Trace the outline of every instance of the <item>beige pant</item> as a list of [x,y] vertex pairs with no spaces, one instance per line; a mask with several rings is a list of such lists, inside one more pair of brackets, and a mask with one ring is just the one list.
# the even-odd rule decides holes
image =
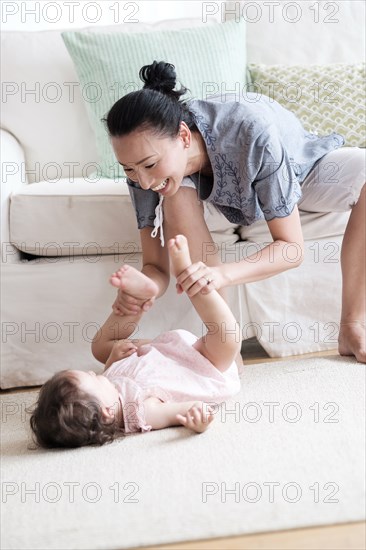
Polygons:
[[366,181],[366,149],[355,147],[342,147],[327,154],[318,161],[305,179],[301,185],[302,195],[298,203],[299,210],[310,212],[341,212],[349,210],[358,200],[362,188]]

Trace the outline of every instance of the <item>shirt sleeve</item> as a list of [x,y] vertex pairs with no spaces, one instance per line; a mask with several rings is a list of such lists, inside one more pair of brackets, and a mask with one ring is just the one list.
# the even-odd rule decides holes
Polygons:
[[135,210],[138,228],[141,229],[147,226],[154,227],[155,209],[159,202],[159,197],[157,193],[149,189],[147,190],[142,189],[138,184],[127,178],[127,183],[132,203]]
[[119,382],[119,386],[123,405],[124,431],[127,434],[142,431],[142,432],[149,431],[153,428],[146,423],[143,394],[144,394],[143,390],[134,381],[127,377],[123,377]]
[[124,433],[129,434],[139,432],[147,432],[152,430],[152,426],[146,422],[144,402],[148,397],[156,397],[165,402],[173,400],[170,394],[158,386],[153,386],[148,388],[143,388],[128,376],[120,377],[116,385],[118,387],[122,401],[124,425]]
[[257,196],[259,207],[263,213],[267,222],[275,218],[286,217],[290,215],[302,195],[301,188],[297,175],[298,168],[293,158],[290,158],[275,128],[271,126],[260,135],[256,144],[257,161],[259,160],[259,169],[252,184]]

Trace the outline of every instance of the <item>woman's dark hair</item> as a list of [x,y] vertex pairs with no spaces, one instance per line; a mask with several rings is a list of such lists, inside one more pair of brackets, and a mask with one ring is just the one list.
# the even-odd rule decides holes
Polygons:
[[50,448],[57,447],[79,447],[93,444],[102,445],[110,442],[122,435],[123,431],[114,419],[108,423],[103,419],[100,405],[95,398],[84,392],[79,388],[77,379],[73,375],[72,371],[64,370],[57,373],[43,385],[39,393],[37,402],[34,410],[28,410],[32,415],[30,419],[30,425],[36,440],[34,450],[38,447]]
[[191,114],[186,104],[179,98],[189,90],[183,86],[178,90],[174,90],[176,83],[176,74],[174,65],[162,61],[160,62],[155,61],[150,65],[144,65],[139,72],[139,77],[145,83],[141,90],[132,92],[119,99],[112,107],[105,118],[100,119],[106,124],[110,137],[119,137],[130,133],[138,128],[143,130],[148,129],[160,135],[176,137],[179,131],[180,122],[184,121],[192,131],[196,128]]

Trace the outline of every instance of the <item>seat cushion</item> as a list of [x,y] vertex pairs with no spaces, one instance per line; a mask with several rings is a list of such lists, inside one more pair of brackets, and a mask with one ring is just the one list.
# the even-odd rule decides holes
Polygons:
[[139,236],[127,186],[124,181],[102,180],[90,182],[77,178],[73,183],[63,180],[56,183],[46,182],[35,183],[24,187],[20,192],[11,196],[10,213],[10,241],[21,251],[40,256],[56,256],[112,254],[122,247],[121,253],[129,253],[128,244],[132,251],[139,251]]
[[[115,181],[107,178],[91,182],[80,178],[71,183],[67,180],[61,180],[55,183],[49,182],[39,182],[25,186],[18,192],[11,195],[10,210],[10,242],[23,252],[38,256],[68,256],[81,255],[90,261],[97,261],[99,255],[106,254],[126,254],[130,257],[141,251],[139,231],[125,178]],[[234,244],[239,238],[235,233],[236,226],[232,224],[219,212],[215,210],[206,221],[216,243]]]
[[[100,255],[111,254],[126,254],[131,258],[141,250],[140,238],[134,211],[126,182],[123,178],[116,182],[108,178],[92,182],[87,182],[80,178],[71,183],[67,180],[61,180],[55,183],[49,182],[42,182],[31,184],[12,194],[10,202],[10,242],[20,250],[32,255],[50,257],[73,256],[83,256],[89,261],[96,261]],[[267,224],[262,220],[247,227],[238,227],[230,223],[217,209],[212,209],[206,222],[210,230],[214,242],[226,250],[239,239],[260,243],[271,242],[272,240]],[[324,214],[300,212],[302,227],[305,240],[314,240],[343,234],[350,212]]]
[[[315,241],[318,239],[325,239],[343,235],[350,215],[350,211],[344,212],[316,213],[312,213],[299,210],[300,217],[303,235],[306,241]],[[267,224],[265,220],[261,220],[249,226],[242,226],[238,228],[238,233],[242,240],[258,243],[269,243],[273,241]]]

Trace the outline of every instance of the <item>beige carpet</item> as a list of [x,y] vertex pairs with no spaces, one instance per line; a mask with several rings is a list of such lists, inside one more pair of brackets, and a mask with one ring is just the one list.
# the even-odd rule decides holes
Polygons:
[[219,411],[214,422],[206,433],[194,436],[182,427],[134,435],[104,447],[92,447],[75,450],[29,451],[26,446],[29,441],[28,419],[23,409],[35,401],[36,393],[2,394],[2,464],[1,549],[115,549],[207,538],[362,520],[365,516],[365,410],[365,367],[348,358],[329,356],[246,366],[242,376],[242,393]]

